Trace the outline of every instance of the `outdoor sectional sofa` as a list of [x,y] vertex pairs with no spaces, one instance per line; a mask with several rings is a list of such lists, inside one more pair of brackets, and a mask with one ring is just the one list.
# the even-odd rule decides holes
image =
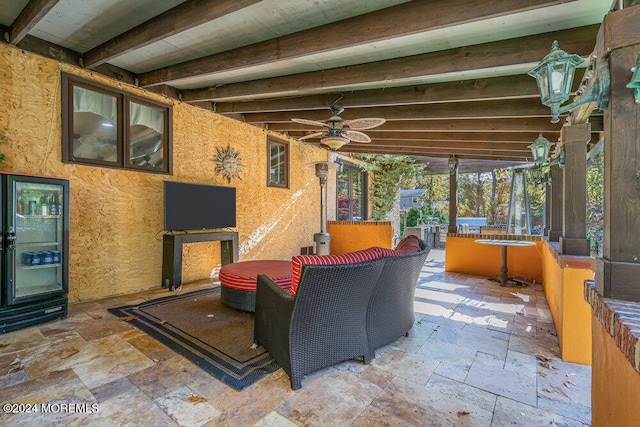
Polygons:
[[413,305],[416,283],[430,248],[415,236],[403,240],[396,250],[372,248],[347,254],[319,256],[301,256],[293,258],[293,276],[291,292],[284,290],[266,275],[258,275],[256,295],[254,340],[264,346],[290,377],[292,390],[299,389],[305,375],[346,360],[361,358],[368,364],[375,356],[375,350],[390,343],[407,334],[415,321]]

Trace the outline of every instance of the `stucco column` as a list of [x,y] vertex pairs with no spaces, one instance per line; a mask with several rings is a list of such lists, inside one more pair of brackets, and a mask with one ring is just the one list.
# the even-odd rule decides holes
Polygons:
[[449,205],[449,220],[448,233],[457,233],[457,204],[458,200],[457,191],[457,182],[458,170],[456,164],[456,168],[450,172]]
[[564,184],[563,170],[558,165],[554,165],[550,169],[549,173],[551,181],[550,185],[547,189],[551,191],[550,202],[550,213],[551,211],[550,228],[548,234],[549,241],[558,242],[559,238],[562,234],[563,216],[563,202],[564,192],[563,188]]
[[564,147],[565,157],[563,190],[564,194],[562,235],[559,239],[560,245],[560,253],[568,255],[577,255],[588,256],[590,252],[590,243],[586,236],[586,165],[587,143],[591,138],[591,127],[589,123],[566,125],[561,130],[561,141]]

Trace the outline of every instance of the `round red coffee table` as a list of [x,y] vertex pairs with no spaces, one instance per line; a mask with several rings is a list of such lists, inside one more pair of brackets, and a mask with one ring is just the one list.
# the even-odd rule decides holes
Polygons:
[[269,260],[259,260],[255,261],[245,261],[223,265],[218,276],[221,283],[221,302],[225,305],[239,310],[255,312],[255,295],[257,276],[261,274],[267,275],[284,290],[289,291],[291,287],[292,275],[292,265],[291,261]]

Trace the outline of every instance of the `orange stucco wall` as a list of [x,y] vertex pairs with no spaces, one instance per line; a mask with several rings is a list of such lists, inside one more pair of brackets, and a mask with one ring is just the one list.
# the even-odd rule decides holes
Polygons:
[[631,365],[618,348],[614,340],[592,313],[591,318],[593,333],[592,398],[592,427],[614,426],[618,427],[635,426],[639,425],[638,404],[640,400],[640,375]]
[[394,235],[393,228],[390,223],[367,222],[351,223],[353,222],[335,223],[328,223],[327,230],[331,237],[331,254],[341,254],[354,251],[366,249],[375,246],[391,249]]
[[[477,237],[456,237],[448,236],[446,242],[445,265],[445,271],[452,271],[461,273],[485,276],[492,276],[500,273],[501,259],[501,247],[497,246],[475,243],[475,239],[487,239],[487,236]],[[541,258],[542,242],[538,241],[534,247],[509,247],[507,254],[507,265],[509,276],[519,276],[540,282],[542,278],[542,263]]]
[[591,306],[584,300],[583,292],[585,280],[593,278],[593,269],[583,262],[576,264],[571,257],[558,256],[550,244],[545,243],[543,253],[543,279],[545,295],[552,315],[558,336],[559,344],[563,360],[570,362],[590,365],[592,361],[591,347],[592,343],[590,317]]
[[[508,249],[507,266],[510,276],[520,276],[544,283],[544,291],[555,326],[563,360],[570,362],[590,365],[592,361],[592,344],[590,314],[590,305],[583,299],[584,280],[593,278],[592,261],[579,258],[576,263],[573,257],[559,257],[549,242],[538,240],[535,247],[512,247]],[[489,237],[472,235],[468,237],[448,236],[446,243],[446,252],[445,271],[485,276],[498,275],[501,263],[501,247],[475,243],[476,239]]]

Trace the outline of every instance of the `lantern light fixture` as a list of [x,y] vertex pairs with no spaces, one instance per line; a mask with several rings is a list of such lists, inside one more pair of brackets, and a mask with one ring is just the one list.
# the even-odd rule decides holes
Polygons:
[[634,98],[636,104],[640,104],[640,56],[639,54],[635,66],[630,70],[633,73],[631,81],[625,86],[628,88],[634,89]]
[[529,172],[534,183],[537,185],[544,184],[542,183],[546,182],[546,177],[545,173],[542,168],[542,165],[535,165],[529,169]]
[[454,175],[457,171],[458,165],[458,159],[456,155],[451,155],[448,161],[448,165],[449,173],[450,175]]
[[547,162],[549,155],[550,149],[554,144],[545,138],[541,132],[536,140],[530,145],[527,147],[532,151],[533,160],[537,165],[541,165]]
[[559,115],[570,111],[583,104],[594,103],[596,109],[605,110],[608,104],[610,87],[609,67],[607,61],[600,61],[595,71],[595,79],[592,85],[586,90],[587,80],[594,78],[595,57],[593,58],[578,92],[572,103],[562,107],[560,106],[570,98],[576,68],[586,61],[577,54],[570,54],[560,49],[557,40],[554,40],[549,54],[532,70],[528,74],[536,79],[541,98],[542,104],[551,108],[552,117],[551,122],[555,123],[559,122]]

